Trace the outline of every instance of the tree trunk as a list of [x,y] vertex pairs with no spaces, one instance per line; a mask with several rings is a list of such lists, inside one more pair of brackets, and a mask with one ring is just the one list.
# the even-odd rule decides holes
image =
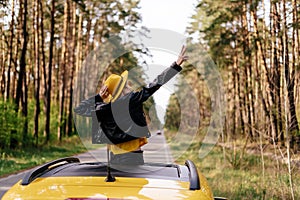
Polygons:
[[61,141],[64,133],[65,121],[65,112],[64,108],[65,102],[65,98],[66,80],[66,76],[67,72],[66,71],[68,63],[67,61],[68,57],[68,31],[69,25],[68,27],[69,9],[69,4],[68,0],[65,0],[64,13],[64,29],[62,47],[62,54],[60,69],[60,84],[59,89],[60,87],[59,94],[60,92],[59,99],[59,110],[58,123],[59,123],[58,127],[57,138]]
[[39,23],[38,23],[40,18],[39,17],[39,4],[38,0],[35,3],[36,8],[35,13],[35,26],[32,27],[36,27],[34,30],[34,35],[35,39],[34,43],[35,49],[35,76],[34,80],[35,90],[34,95],[35,93],[35,99],[36,105],[35,105],[34,124],[34,130],[35,144],[37,147],[38,143],[39,121],[40,109],[40,100],[39,96],[40,92],[40,55],[39,57],[40,52],[40,48],[39,29]]
[[[288,105],[289,117],[288,132],[292,134],[292,136],[296,134],[299,130],[298,122],[296,114],[294,98],[294,86],[295,68],[290,69],[289,65],[289,45],[287,31],[287,25],[286,18],[287,20],[286,11],[286,2],[287,1],[283,0],[282,5],[283,3],[283,15],[284,13],[283,22],[283,41],[284,39],[283,47],[284,61],[283,59],[286,84],[288,95]],[[294,141],[294,137],[292,137],[291,142],[291,148],[293,148]]]
[[15,99],[16,107],[16,111],[20,110],[19,109],[19,105],[21,98],[23,83],[24,82],[23,79],[25,79],[26,73],[26,56],[28,39],[27,26],[27,0],[24,0],[23,5],[24,10],[22,14],[23,14],[23,24],[22,29],[23,33],[23,41],[21,54],[20,61],[20,65],[19,78],[17,83],[16,100]]
[[[4,96],[5,94],[6,84],[5,86],[6,82],[5,67],[5,51],[6,53],[5,49],[5,45],[4,44],[5,38],[4,34],[2,34],[0,44],[1,56],[1,60],[0,65],[4,67],[1,68],[1,79],[0,84],[1,96],[5,97]],[[1,31],[4,32],[4,30],[2,26],[1,27]]]
[[240,99],[236,99],[237,95],[237,84],[238,86],[237,79],[237,70],[238,66],[237,65],[237,61],[238,57],[236,52],[234,53],[233,62],[232,78],[233,90],[233,95],[235,98],[233,98],[233,102],[232,119],[232,129],[230,137],[235,136],[236,136],[236,130],[238,126],[238,121],[237,109],[237,103],[239,100]]
[[281,97],[280,92],[281,94],[281,88],[282,88],[280,83],[281,75],[281,65],[279,61],[280,59],[280,46],[281,48],[283,44],[283,40],[282,37],[277,38],[277,35],[280,35],[281,28],[280,21],[281,23],[281,18],[278,11],[276,4],[275,3],[272,5],[274,14],[273,21],[273,29],[271,33],[272,33],[272,57],[273,65],[272,65],[275,70],[274,79],[275,89],[274,93],[276,94],[277,105],[276,108],[278,111],[278,125],[280,133],[279,139],[283,142],[280,144],[284,145],[284,141],[283,143],[284,137],[283,127],[282,116],[282,112]]
[[[277,143],[278,139],[278,120],[277,116],[278,112],[278,106],[277,102],[278,98],[276,98],[276,80],[278,76],[276,69],[273,68],[278,67],[280,66],[275,66],[276,64],[276,55],[273,50],[271,54],[272,56],[271,61],[272,65],[273,66],[269,67],[268,66],[264,57],[263,57],[265,65],[264,64],[265,68],[267,80],[269,99],[270,121],[271,119],[271,135],[270,137],[271,141]],[[276,38],[276,23],[275,25],[276,20],[272,14],[273,18],[270,21],[273,26],[270,26],[271,37],[272,43],[272,49],[276,48],[275,40]],[[275,8],[272,4],[271,7],[272,13],[276,13]],[[260,43],[258,43],[259,47],[262,48]],[[257,37],[259,33],[257,30]]]
[[86,57],[88,55],[90,48],[90,34],[92,25],[91,21],[92,21],[88,15],[87,22],[87,29],[86,27],[87,31],[85,41],[86,41],[85,44],[85,52],[84,56]]
[[46,143],[48,143],[50,139],[50,121],[51,97],[52,79],[52,68],[53,54],[54,38],[55,28],[54,30],[55,24],[55,15],[54,17],[55,11],[55,0],[52,0],[51,13],[51,25],[50,34],[49,53],[48,74],[47,80],[46,99],[46,110],[45,115],[46,113],[45,122],[45,129],[46,139]]
[[[299,59],[300,59],[299,55],[300,53],[299,42],[299,28],[297,28],[300,24],[298,17],[298,12],[296,0],[294,0],[292,1],[293,5],[293,23],[294,25],[292,31],[292,67],[293,73],[292,77],[295,85],[297,85],[296,78],[297,80],[297,76],[299,76],[299,73],[296,73],[296,66],[300,67],[299,66],[300,62]],[[295,107],[295,110],[297,110],[297,107]],[[300,146],[297,147],[300,149]],[[294,98],[296,102],[296,98]],[[296,91],[298,90],[293,90]]]
[[240,71],[238,67],[237,70],[237,80],[238,84],[237,85],[238,97],[239,101],[238,99],[239,109],[239,118],[241,130],[244,135],[246,131],[245,130],[245,124],[243,114],[243,99],[242,95],[241,86],[242,81],[239,79],[241,79],[240,76]]
[[[17,21],[19,22],[18,26],[16,29],[15,37],[16,42],[14,46],[15,46],[15,54],[13,59],[15,67],[13,68],[13,72],[11,84],[12,86],[10,92],[11,90],[11,96],[14,98],[16,98],[17,94],[16,95],[18,77],[18,73],[17,68],[19,65],[17,62],[17,61],[19,58],[20,51],[22,43],[21,41],[22,37],[22,29],[23,23],[22,25],[23,19],[23,15],[21,14],[19,14]],[[23,8],[21,5],[19,12],[19,13],[23,13]],[[22,1],[20,0],[20,5]]]
[[15,0],[12,0],[12,18],[10,28],[10,34],[9,51],[9,59],[7,75],[6,90],[6,99],[7,101],[10,97],[11,76],[11,72],[13,57],[13,48],[14,30],[15,30],[14,23],[15,12],[14,11],[15,4]]
[[81,67],[82,57],[82,48],[83,50],[82,41],[82,28],[83,18],[83,14],[81,13],[79,14],[78,35],[77,42],[76,59],[76,67],[75,72],[78,72],[79,70],[80,65]]
[[245,88],[244,105],[246,113],[248,125],[247,126],[248,133],[252,141],[253,137],[253,133],[252,131],[253,129],[252,125],[251,110],[251,104],[250,100],[251,92],[251,85],[249,85],[249,78],[250,76],[249,71],[251,67],[251,57],[250,46],[249,35],[247,19],[246,17],[247,13],[246,7],[246,3],[245,2],[243,6],[242,21],[242,28],[243,32],[242,34],[244,39],[243,44],[243,50],[245,62],[244,66],[245,84]]
[[[299,27],[300,23],[298,14],[299,12],[298,8],[297,7],[297,0],[292,0],[293,14],[293,39],[294,45],[293,53],[295,56],[295,64],[296,66],[300,66],[300,42],[299,31]],[[295,87],[296,85],[295,92],[295,101],[297,102],[296,105],[300,104],[298,103],[300,100],[300,73],[296,73],[295,76]],[[296,109],[297,110],[300,108],[297,105]]]
[[73,130],[72,115],[72,108],[73,92],[73,88],[74,72],[76,65],[75,61],[76,39],[76,4],[74,1],[72,4],[72,22],[71,20],[72,27],[71,25],[72,36],[70,42],[70,63],[69,68],[70,66],[69,82],[70,80],[69,89],[69,97],[68,102],[69,102],[67,115],[67,124],[66,133],[69,137],[71,135]]
[[[30,145],[28,138],[28,88],[26,72],[23,77],[23,90],[24,92],[22,94],[22,113],[25,119],[23,130],[23,134],[22,145],[24,147],[28,147],[29,143]],[[25,3],[26,1],[26,4],[23,4],[27,6],[27,0],[24,0]],[[25,61],[24,62],[25,64]]]
[[[47,92],[48,88],[47,81],[47,74],[45,49],[44,44],[45,39],[44,32],[44,16],[43,5],[43,1],[39,1],[40,15],[40,32],[41,42],[40,40],[41,45],[42,65],[41,69],[42,69],[41,75],[44,75],[40,78],[42,78],[41,82],[42,86],[41,87],[42,91],[41,92],[43,95],[43,103],[44,101],[43,109],[46,114],[47,112]],[[46,127],[44,129],[44,136],[46,136]],[[50,31],[50,39],[51,37],[51,30]],[[51,20],[50,22],[50,27],[51,25]],[[51,27],[49,28],[51,29]],[[46,118],[45,121],[46,122]],[[46,125],[46,123],[44,124]],[[51,15],[50,16],[51,18]],[[49,45],[50,47],[50,44]]]

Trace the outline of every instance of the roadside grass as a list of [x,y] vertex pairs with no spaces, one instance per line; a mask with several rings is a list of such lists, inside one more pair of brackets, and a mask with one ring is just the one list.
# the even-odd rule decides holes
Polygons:
[[[170,133],[167,133],[167,140],[170,146],[173,155],[181,155],[176,158],[176,162],[180,164],[184,163],[187,158],[194,161],[199,170],[207,179],[209,184],[212,189],[214,196],[219,196],[237,200],[242,199],[248,200],[251,199],[292,199],[288,171],[286,164],[279,162],[275,159],[268,156],[264,156],[264,169],[263,171],[261,155],[254,153],[245,153],[238,166],[233,166],[229,158],[223,155],[233,156],[235,154],[233,150],[216,145],[205,158],[201,159],[199,157],[200,142],[196,141],[191,141],[189,147],[183,152],[177,152],[182,150],[182,146],[186,146],[187,141],[178,142],[174,143]],[[300,199],[300,167],[294,166],[292,170],[295,199]],[[237,150],[236,155],[241,154],[241,150]]]
[[66,157],[85,152],[87,151],[78,136],[71,136],[73,137],[63,139],[61,142],[51,143],[52,144],[41,146],[43,147],[21,149],[2,151],[0,151],[0,177],[4,176],[37,166],[45,163],[59,158]]

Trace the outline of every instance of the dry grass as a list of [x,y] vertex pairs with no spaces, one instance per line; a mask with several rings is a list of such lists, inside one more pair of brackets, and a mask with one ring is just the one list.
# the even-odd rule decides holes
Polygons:
[[[178,152],[181,148],[182,144],[178,143],[171,143],[171,148],[175,155],[182,154],[177,160],[177,162],[182,164],[187,159],[193,160],[201,172],[206,176],[215,196],[221,196],[226,197],[229,199],[243,199],[247,200],[252,199],[292,199],[288,170],[286,163],[286,159],[281,158],[286,156],[283,147],[281,154],[278,150],[278,155],[274,157],[274,150],[272,146],[264,148],[264,170],[262,166],[262,158],[260,154],[259,145],[251,143],[246,146],[244,153],[242,153],[242,145],[237,145],[235,151],[232,148],[232,144],[224,144],[215,146],[211,152],[203,159],[198,158],[200,143],[196,141],[193,141],[188,149],[183,152]],[[300,171],[297,160],[297,155],[293,155],[292,172],[295,199],[300,199]]]

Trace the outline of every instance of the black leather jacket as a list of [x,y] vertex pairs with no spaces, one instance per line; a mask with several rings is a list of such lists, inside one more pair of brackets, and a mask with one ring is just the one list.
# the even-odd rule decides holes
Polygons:
[[[173,64],[154,79],[154,81],[147,86],[143,87],[140,91],[135,92],[131,92],[119,98],[113,103],[104,103],[99,94],[94,97],[95,101],[95,114],[92,110],[91,115],[94,119],[96,114],[100,127],[96,128],[94,127],[92,139],[92,144],[101,144],[105,143],[110,144],[116,144],[125,142],[133,140],[138,138],[145,137],[151,137],[147,125],[145,115],[143,111],[143,102],[147,100],[151,95],[178,73],[180,72],[182,68],[174,62]],[[81,110],[78,107],[77,111]],[[92,121],[95,123],[95,120]]]

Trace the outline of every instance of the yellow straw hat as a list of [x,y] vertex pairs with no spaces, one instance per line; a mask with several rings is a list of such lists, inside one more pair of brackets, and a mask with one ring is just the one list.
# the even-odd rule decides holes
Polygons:
[[103,99],[106,103],[110,102],[114,102],[120,95],[126,83],[128,76],[128,72],[126,69],[121,75],[113,74],[112,74],[106,79],[105,84],[108,88],[109,95],[107,98]]

